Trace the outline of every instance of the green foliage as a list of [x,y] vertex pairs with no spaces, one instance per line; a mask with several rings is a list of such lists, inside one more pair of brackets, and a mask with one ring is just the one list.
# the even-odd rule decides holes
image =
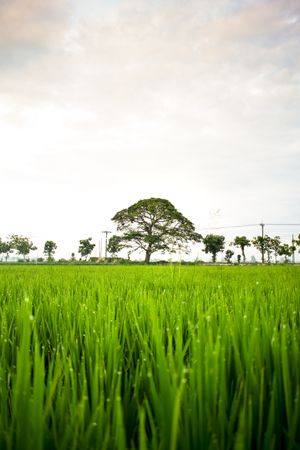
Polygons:
[[234,252],[232,250],[228,249],[227,251],[226,249],[225,256],[225,260],[229,265],[231,262],[231,260],[234,254]]
[[296,247],[292,245],[287,244],[283,244],[279,246],[278,251],[278,255],[280,256],[284,256],[285,260],[285,262],[287,262],[289,257],[291,257],[293,253],[296,249]]
[[81,257],[85,257],[86,261],[88,257],[92,252],[95,246],[96,245],[92,243],[92,238],[90,237],[86,239],[84,239],[79,241],[80,245],[78,251],[80,253]]
[[32,251],[36,250],[37,248],[29,238],[21,235],[12,234],[9,239],[10,244],[12,249],[16,250],[18,255],[22,255],[25,261],[27,255]]
[[67,450],[126,449],[146,450],[184,449],[221,450],[239,449],[253,450],[298,449],[300,445],[300,406],[299,300],[300,284],[299,267],[144,267],[104,267],[68,266],[64,267],[0,266],[0,446],[1,450]]
[[165,253],[174,253],[177,251],[183,251],[188,253],[189,249],[187,245],[188,242],[200,242],[201,238],[200,234],[196,233],[194,225],[178,211],[168,200],[157,198],[152,198],[139,201],[128,208],[117,212],[112,219],[117,225],[117,230],[124,234],[112,237],[109,242],[109,247],[115,254],[123,248],[128,248],[129,256],[132,252],[140,250],[145,251],[145,262],[149,263],[152,254],[158,251]]
[[107,247],[107,251],[112,254],[113,257],[115,257],[125,246],[126,248],[126,244],[123,243],[123,241],[122,237],[115,235],[114,235],[109,239]]
[[203,240],[203,244],[205,245],[204,249],[205,253],[211,253],[213,262],[216,262],[216,258],[217,254],[218,253],[224,250],[225,244],[225,237],[221,235],[208,234]]
[[270,238],[269,245],[271,249],[274,253],[275,259],[276,264],[277,262],[277,257],[279,253],[278,254],[281,245],[281,241],[279,236],[275,236],[274,238]]
[[293,245],[291,246],[287,244],[281,244],[280,237],[275,235],[274,239],[267,235],[263,236],[265,237],[259,236],[255,237],[252,241],[253,245],[259,250],[262,256],[262,262],[266,261],[265,260],[265,253],[267,256],[267,262],[270,263],[271,261],[271,256],[273,252],[275,257],[275,262],[277,262],[277,256],[284,256],[287,263],[289,257],[290,257],[297,248]]
[[49,262],[52,259],[57,248],[57,244],[53,241],[51,240],[47,240],[44,245],[44,253],[47,257]]
[[270,261],[271,253],[273,249],[272,247],[272,243],[271,238],[267,235],[263,236],[259,236],[255,237],[252,239],[252,243],[257,250],[261,253],[262,259],[262,263],[266,262],[265,261],[265,254],[267,254],[267,259],[269,263]]
[[300,254],[300,233],[298,236],[298,239],[295,240],[294,243],[298,248],[299,246],[299,250],[298,250]]
[[234,240],[231,245],[233,245],[240,248],[243,256],[243,260],[245,263],[246,259],[245,252],[245,247],[251,246],[251,241],[245,236],[236,236]]
[[13,252],[13,248],[12,247],[11,242],[7,241],[2,241],[1,237],[0,239],[0,257],[3,253],[5,256],[6,263],[7,262],[9,255],[9,254]]

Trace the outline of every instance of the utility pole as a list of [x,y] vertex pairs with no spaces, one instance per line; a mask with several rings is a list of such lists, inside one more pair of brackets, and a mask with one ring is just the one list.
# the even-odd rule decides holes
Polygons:
[[105,259],[107,259],[107,249],[108,239],[108,235],[109,233],[110,235],[111,231],[106,230],[101,232],[104,234],[105,234]]
[[262,253],[262,263],[263,265],[265,261],[264,254],[265,249],[264,248],[264,229],[265,225],[262,221],[262,223],[260,223],[261,229],[262,245],[261,247]]

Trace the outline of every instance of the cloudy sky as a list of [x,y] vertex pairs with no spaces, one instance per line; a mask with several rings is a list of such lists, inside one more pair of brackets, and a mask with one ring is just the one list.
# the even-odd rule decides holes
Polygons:
[[[300,223],[299,179],[300,175],[300,0],[0,0],[0,128],[1,170],[0,178],[1,208],[0,237],[15,233],[31,236],[40,248],[46,239],[54,239],[60,247],[59,255],[68,256],[78,248],[78,240],[90,236],[98,243],[103,229],[115,230],[110,220],[114,213],[142,198],[153,197],[167,198],[205,234],[205,227],[265,222],[278,223]],[[273,227],[266,230],[269,234],[279,234],[287,240],[292,233],[300,233],[300,227]],[[225,231],[229,237],[237,232],[254,236],[260,228]]]

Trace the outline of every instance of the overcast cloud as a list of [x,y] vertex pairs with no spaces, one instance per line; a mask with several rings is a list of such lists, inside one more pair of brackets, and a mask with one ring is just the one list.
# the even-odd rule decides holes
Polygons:
[[[186,0],[76,1],[56,0],[0,0],[0,60],[1,218],[0,237],[14,232],[31,236],[40,248],[46,239],[55,239],[60,248],[59,255],[68,256],[78,248],[78,240],[90,236],[97,242],[103,229],[114,229],[110,221],[115,212],[142,198],[154,196],[168,199],[201,230],[206,227],[261,222],[300,223],[299,180],[300,176],[300,4],[298,0]],[[288,239],[291,233],[300,233],[300,227],[273,228],[266,231]],[[238,229],[239,234],[256,235],[260,229]],[[229,230],[226,234],[229,238],[238,230]]]

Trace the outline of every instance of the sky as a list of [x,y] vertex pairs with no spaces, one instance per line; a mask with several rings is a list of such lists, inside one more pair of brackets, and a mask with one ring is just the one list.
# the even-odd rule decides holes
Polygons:
[[[38,246],[38,253],[41,257],[45,240],[54,240],[58,245],[57,257],[68,257],[78,249],[78,240],[91,236],[97,245],[105,230],[116,231],[111,218],[118,211],[143,198],[156,197],[165,198],[194,223],[199,233],[206,234],[209,227],[258,223],[300,223],[300,0],[10,0],[0,0],[0,133],[1,171],[0,175],[1,213],[0,235],[3,239],[13,233],[29,236]],[[300,232],[300,226],[274,227],[265,227],[269,235],[279,234],[285,240]],[[235,234],[258,235],[260,227],[222,230],[229,241]],[[199,245],[193,249],[192,255],[204,259]]]

